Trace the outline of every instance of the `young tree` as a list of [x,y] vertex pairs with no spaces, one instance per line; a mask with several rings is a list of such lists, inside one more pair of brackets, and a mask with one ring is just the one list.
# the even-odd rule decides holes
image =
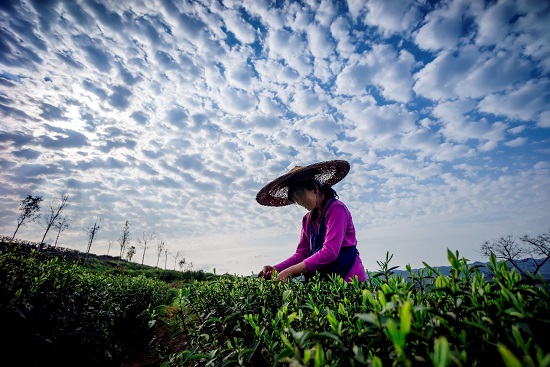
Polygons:
[[178,251],[174,254],[171,255],[174,257],[174,270],[176,270],[177,260],[184,254],[180,251]]
[[128,261],[132,261],[133,256],[136,254],[136,247],[134,246],[130,246],[128,249],[126,256],[126,257]]
[[14,239],[16,234],[21,226],[27,220],[33,221],[39,216],[38,212],[40,211],[40,204],[43,200],[41,196],[35,196],[27,195],[27,197],[20,202],[19,207],[20,213],[19,215],[16,229],[12,237],[12,241]]
[[143,266],[146,251],[150,245],[150,243],[154,237],[155,236],[154,232],[150,234],[146,234],[145,231],[142,234],[141,238],[138,238],[138,243],[141,248],[143,248],[142,262],[141,263]]
[[[488,258],[492,253],[499,259],[509,262],[523,277],[527,278],[528,276],[526,269],[532,269],[531,273],[536,274],[547,261],[550,257],[550,231],[535,237],[531,237],[526,235],[519,238],[521,243],[517,242],[515,236],[510,235],[504,236],[492,241],[485,241],[481,246],[481,254]],[[527,266],[519,266],[522,264]]]
[[63,194],[60,201],[59,205],[54,207],[53,203],[48,204],[49,209],[49,213],[44,217],[44,225],[46,230],[40,243],[40,247],[42,248],[44,244],[44,241],[49,231],[61,215],[61,214],[68,204],[69,196]]
[[169,252],[168,247],[165,246],[164,250],[165,260],[165,268],[164,268],[166,271],[167,267],[167,260]]
[[160,238],[157,244],[157,261],[156,266],[158,269],[160,257],[164,251],[166,247],[166,246],[163,240],[161,239]]
[[61,233],[62,232],[69,227],[66,217],[61,217],[57,219],[53,225],[53,227],[56,231],[57,229],[56,241],[55,239],[54,247],[56,247]]
[[124,253],[124,251],[130,240],[130,233],[129,229],[130,225],[129,221],[126,221],[124,226],[123,228],[123,232],[121,236],[118,240],[120,247],[120,256],[119,256],[121,260]]
[[178,263],[181,271],[193,271],[194,266],[192,262],[187,263],[186,259],[184,258]]
[[93,241],[100,227],[98,223],[99,221],[100,223],[101,219],[97,219],[99,220],[96,220],[93,226],[88,226],[88,227],[84,229],[87,235],[88,239],[87,249],[86,254],[85,260],[87,260],[90,252]]
[[186,264],[186,260],[184,257],[178,264],[180,268],[180,271],[184,271],[184,268]]

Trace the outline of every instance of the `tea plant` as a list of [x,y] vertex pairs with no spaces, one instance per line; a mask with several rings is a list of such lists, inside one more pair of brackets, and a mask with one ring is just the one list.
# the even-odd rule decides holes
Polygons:
[[165,283],[149,279],[143,276],[132,277],[121,275],[103,275],[84,270],[75,264],[69,264],[55,258],[47,260],[37,256],[6,251],[0,253],[0,324],[2,328],[2,345],[4,358],[19,361],[20,365],[93,366],[119,365],[123,359],[145,347],[149,320],[142,315],[148,308],[170,303],[175,295],[174,291]]
[[185,335],[180,352],[172,354],[162,366],[265,366],[269,365],[318,366],[550,366],[550,345],[545,335],[550,325],[550,299],[546,280],[532,276],[529,282],[492,256],[488,267],[492,273],[490,279],[476,267],[471,267],[458,254],[449,251],[448,256],[452,269],[448,277],[429,266],[415,274],[409,268],[409,277],[394,275],[389,264],[391,257],[380,263],[381,271],[366,282],[344,282],[339,276],[323,282],[318,277],[306,283],[297,279],[281,283],[250,277],[223,276],[205,283],[196,283],[181,289],[176,302],[179,309],[180,333]]

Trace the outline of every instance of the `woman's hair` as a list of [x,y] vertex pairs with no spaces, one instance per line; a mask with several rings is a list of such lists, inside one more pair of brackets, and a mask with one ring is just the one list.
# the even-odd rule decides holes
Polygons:
[[331,186],[322,184],[321,182],[315,179],[310,178],[298,181],[290,184],[288,190],[288,199],[294,202],[294,193],[299,192],[305,189],[312,191],[312,190],[317,189],[324,194],[324,200],[323,205],[329,200],[333,198],[339,198],[336,192]]

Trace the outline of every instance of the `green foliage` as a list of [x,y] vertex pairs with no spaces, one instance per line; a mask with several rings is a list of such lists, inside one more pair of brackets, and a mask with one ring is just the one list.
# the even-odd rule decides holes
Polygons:
[[190,284],[180,290],[176,303],[180,310],[179,317],[180,332],[184,335],[181,351],[170,356],[163,366],[263,366],[279,365],[300,366],[515,366],[550,366],[550,345],[546,334],[550,324],[550,298],[546,281],[534,277],[528,282],[493,256],[489,265],[493,274],[489,279],[476,267],[471,267],[456,253],[449,251],[448,256],[452,269],[450,276],[444,276],[428,265],[421,271],[406,278],[392,274],[389,255],[381,265],[381,273],[362,283],[355,281],[346,284],[339,276],[325,282],[316,278],[309,282],[294,280],[284,283],[249,277],[222,276],[207,282]]
[[70,251],[59,257],[45,251],[15,252],[8,243],[0,252],[0,321],[4,354],[27,366],[50,364],[61,366],[119,366],[129,358],[138,358],[147,348],[164,357],[162,366],[267,366],[278,365],[301,366],[550,366],[550,344],[546,335],[550,322],[550,298],[546,280],[531,275],[525,278],[491,255],[488,275],[476,267],[471,267],[457,253],[447,252],[452,270],[447,277],[428,265],[415,274],[407,266],[408,276],[395,275],[389,263],[393,257],[387,254],[385,261],[379,262],[380,271],[361,284],[355,280],[347,284],[338,276],[322,282],[318,277],[307,283],[297,278],[287,282],[276,282],[253,277],[221,276],[199,272],[179,272],[148,267],[114,258],[91,257],[86,262]]
[[0,252],[0,323],[2,327],[4,358],[27,366],[52,364],[58,366],[118,366],[125,357],[143,349],[146,343],[150,319],[143,316],[145,310],[171,302],[176,291],[165,283],[141,276],[101,274],[87,270],[76,264],[67,263],[57,258],[46,259],[34,253],[24,254],[11,251]]

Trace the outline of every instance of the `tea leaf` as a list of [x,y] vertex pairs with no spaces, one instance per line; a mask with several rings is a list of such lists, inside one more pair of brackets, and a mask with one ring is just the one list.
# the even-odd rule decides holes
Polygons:
[[497,347],[499,352],[506,366],[507,367],[522,367],[522,364],[507,347],[502,344],[498,342]]

